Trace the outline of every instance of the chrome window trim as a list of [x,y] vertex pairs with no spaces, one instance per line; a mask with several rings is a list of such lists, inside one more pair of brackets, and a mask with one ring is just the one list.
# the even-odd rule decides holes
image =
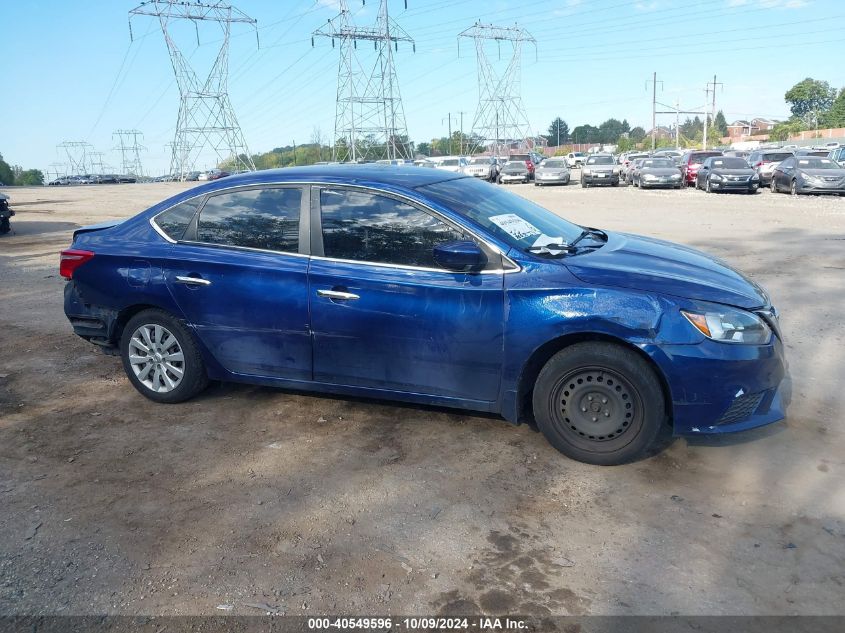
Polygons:
[[[323,260],[373,265],[403,269],[439,272],[450,274],[462,274],[440,268],[435,269],[431,268],[353,260],[345,260],[307,254],[286,252],[192,241],[173,240],[154,222],[157,217],[178,205],[202,196],[207,197],[232,190],[268,186],[332,187],[341,187],[357,189],[396,197],[406,201],[413,206],[420,207],[449,223],[454,224],[454,221],[444,217],[441,213],[421,202],[402,194],[359,184],[337,183],[315,180],[313,181],[288,181],[241,184],[208,191],[175,203],[151,217],[148,222],[158,234],[171,244],[185,244],[217,247],[303,257],[311,257]],[[499,247],[462,224],[460,228],[485,245],[500,256],[505,264],[504,268],[480,272],[474,274],[508,274],[522,271],[522,267],[506,255]],[[203,205],[199,205],[199,212]]]

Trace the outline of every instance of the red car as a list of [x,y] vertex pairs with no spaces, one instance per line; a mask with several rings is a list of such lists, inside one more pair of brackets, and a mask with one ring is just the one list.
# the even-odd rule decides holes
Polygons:
[[688,151],[681,157],[681,168],[684,175],[684,180],[687,186],[695,186],[698,170],[703,162],[709,157],[720,156],[724,154],[720,151],[699,151]]

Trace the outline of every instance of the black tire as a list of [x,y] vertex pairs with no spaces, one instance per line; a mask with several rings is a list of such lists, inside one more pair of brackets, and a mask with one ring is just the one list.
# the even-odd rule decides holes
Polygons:
[[776,181],[773,177],[770,183],[770,188],[772,193],[779,193],[778,187],[777,186]]
[[790,189],[790,194],[797,197],[798,193],[797,182],[794,178],[791,182]]
[[659,380],[648,363],[634,352],[613,343],[588,342],[575,344],[560,351],[546,363],[535,382],[533,396],[533,411],[538,428],[555,448],[572,459],[596,465],[616,465],[632,461],[644,455],[655,442],[666,419],[664,397]]
[[713,193],[713,190],[712,190],[710,178],[708,177],[705,184],[705,190],[707,194]]
[[0,217],[0,235],[8,233],[11,231],[10,222],[9,218],[4,217]]
[[[124,369],[130,381],[139,393],[156,402],[163,403],[176,403],[185,401],[197,395],[207,387],[209,380],[198,346],[191,332],[182,322],[166,311],[157,309],[149,309],[138,313],[129,320],[124,329],[120,342],[120,351]],[[144,384],[135,373],[129,358],[130,343],[133,336],[140,328],[147,325],[164,327],[175,338],[183,356],[181,369],[183,373],[181,380],[171,391],[159,392]]]
[[588,186],[586,182],[585,182],[582,177],[581,182],[582,189],[583,188],[587,188]]

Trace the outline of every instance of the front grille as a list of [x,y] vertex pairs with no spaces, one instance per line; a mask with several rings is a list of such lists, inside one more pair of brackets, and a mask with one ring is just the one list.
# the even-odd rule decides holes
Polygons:
[[761,402],[765,396],[767,392],[761,392],[754,394],[745,394],[734,399],[730,406],[717,422],[717,425],[722,425],[740,422],[745,420],[755,413]]

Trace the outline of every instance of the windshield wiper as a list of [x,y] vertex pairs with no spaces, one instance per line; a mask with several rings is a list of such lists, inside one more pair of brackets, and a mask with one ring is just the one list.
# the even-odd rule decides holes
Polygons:
[[[541,254],[546,254],[552,257],[577,252],[577,244],[587,237],[593,237],[605,241],[607,240],[607,234],[600,230],[591,228],[585,228],[572,242],[554,243],[528,246],[525,250],[529,252]],[[561,251],[556,254],[549,251]]]
[[574,246],[587,237],[595,237],[599,238],[604,241],[608,240],[607,239],[607,235],[602,231],[597,229],[589,228],[585,228],[580,234],[577,238],[568,244],[570,248],[574,247]]

